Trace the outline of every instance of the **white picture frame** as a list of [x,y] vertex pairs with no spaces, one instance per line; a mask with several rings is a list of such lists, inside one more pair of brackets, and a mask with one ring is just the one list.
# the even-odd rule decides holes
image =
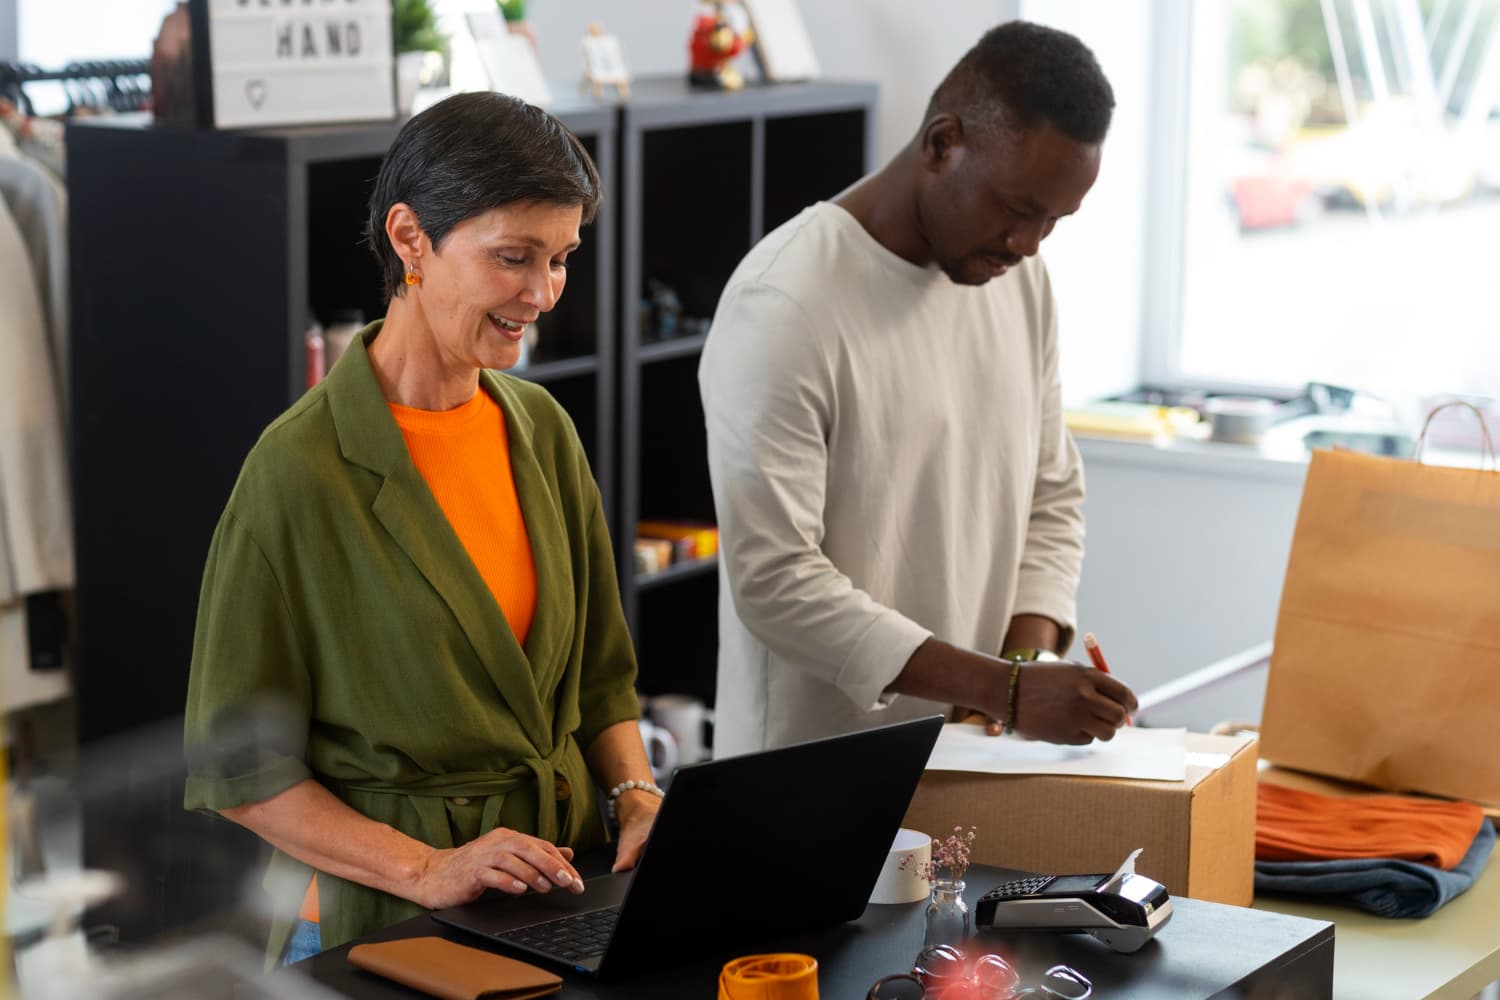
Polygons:
[[626,66],[622,46],[619,37],[591,27],[581,43],[581,51],[584,67],[584,82],[591,90],[595,97],[602,97],[604,87],[616,87],[622,99],[629,99],[630,75]]
[[796,0],[741,0],[749,15],[754,34],[754,45],[766,80],[777,82],[816,80],[821,74],[819,63]]
[[526,37],[510,32],[497,6],[482,10],[465,12],[465,20],[490,86],[492,90],[520,98],[530,104],[545,108],[552,103],[553,96],[534,48]]

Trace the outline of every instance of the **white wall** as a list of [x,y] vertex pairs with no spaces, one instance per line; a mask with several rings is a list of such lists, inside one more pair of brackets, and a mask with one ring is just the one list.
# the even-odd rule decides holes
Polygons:
[[17,16],[15,0],[0,0],[0,60],[15,60],[18,55]]
[[[1014,12],[1016,0],[931,0],[916,6],[908,0],[860,0],[856,3],[834,3],[827,0],[802,0],[799,6],[825,77],[876,81],[880,88],[877,130],[877,161],[884,162],[915,132],[930,93],[954,62],[989,28]],[[579,44],[590,21],[597,20],[620,38],[629,70],[636,76],[686,73],[687,43],[697,0],[632,0],[627,6],[611,0],[532,0],[527,14],[538,37],[541,63],[549,80],[567,87],[580,76]],[[448,8],[492,6],[489,0],[440,0]]]
[[581,72],[579,46],[590,21],[600,21],[608,31],[620,37],[628,68],[635,75],[652,75],[685,70],[688,33],[696,3],[691,0],[632,0],[627,4],[602,0],[532,0],[528,5],[528,18],[538,38],[539,52],[547,77],[554,82],[577,81]]
[[[1302,463],[1270,460],[1243,446],[1210,444],[1173,452],[1138,443],[1080,440],[1088,482],[1086,555],[1078,600],[1079,629],[1096,632],[1116,673],[1140,693],[1272,639],[1306,468]],[[1152,716],[1154,725],[1186,725],[1199,732],[1222,720],[1259,721],[1265,674],[1260,671]]]
[[1150,0],[1021,0],[1020,16],[1074,33],[1092,48],[1113,87],[1117,106],[1105,146],[1100,177],[1078,215],[1060,223],[1043,248],[1058,299],[1065,400],[1072,403],[1135,388],[1140,379],[1142,285],[1145,272],[1145,236],[1152,41]]
[[[956,62],[989,29],[1014,14],[1014,3],[961,0],[862,0],[857,4],[833,3],[826,0],[805,0],[800,4],[825,76],[875,80],[880,86],[877,138],[877,166],[890,158],[914,136],[932,91]],[[851,7],[858,9],[860,16],[850,17]]]

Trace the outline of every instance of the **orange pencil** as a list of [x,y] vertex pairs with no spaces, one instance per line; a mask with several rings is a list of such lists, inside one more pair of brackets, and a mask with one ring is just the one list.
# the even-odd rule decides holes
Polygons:
[[[1092,633],[1086,633],[1084,637],[1084,646],[1095,668],[1108,675],[1111,673],[1098,642]],[[1127,714],[1126,726],[1134,724]]]
[[1111,673],[1097,641],[1093,633],[1086,633],[1084,637],[1084,646],[1094,666],[1105,674]]

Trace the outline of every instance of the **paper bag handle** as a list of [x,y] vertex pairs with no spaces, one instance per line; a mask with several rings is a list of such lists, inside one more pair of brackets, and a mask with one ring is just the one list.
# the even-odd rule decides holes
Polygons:
[[1471,403],[1463,400],[1452,400],[1434,407],[1428,414],[1413,448],[1412,461],[1420,463],[1430,425],[1438,414],[1451,407],[1463,407],[1473,413],[1479,423],[1486,456],[1488,460],[1488,467],[1495,468],[1497,461],[1497,453],[1483,413]]

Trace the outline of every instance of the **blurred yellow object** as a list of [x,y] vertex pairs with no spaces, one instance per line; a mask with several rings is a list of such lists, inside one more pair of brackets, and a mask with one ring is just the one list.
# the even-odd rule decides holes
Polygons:
[[691,522],[663,521],[643,521],[638,523],[637,536],[644,538],[658,538],[676,542],[685,539],[691,539],[695,548],[690,558],[705,558],[715,555],[718,550],[718,532],[715,526]]
[[732,960],[723,967],[719,980],[718,1000],[819,1000],[816,960],[808,955],[791,953],[746,956]]
[[1147,441],[1191,435],[1199,423],[1199,414],[1189,407],[1171,407],[1140,403],[1101,401],[1065,410],[1065,422],[1071,432],[1082,435]]

